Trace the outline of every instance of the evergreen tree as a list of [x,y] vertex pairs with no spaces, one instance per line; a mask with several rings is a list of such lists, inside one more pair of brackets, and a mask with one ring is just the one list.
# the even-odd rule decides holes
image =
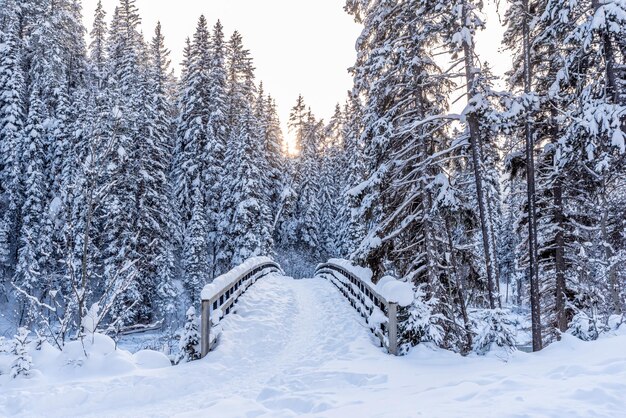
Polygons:
[[200,359],[200,336],[198,322],[195,309],[192,305],[186,312],[186,321],[183,333],[180,338],[179,346],[180,352],[176,363],[187,362]]
[[225,174],[224,157],[225,159],[229,127],[227,120],[229,109],[228,109],[226,57],[226,47],[224,39],[223,28],[219,20],[214,26],[211,41],[211,62],[209,78],[210,112],[208,127],[208,137],[207,146],[203,157],[207,163],[207,168],[204,178],[207,185],[207,205],[209,213],[210,236],[211,278],[215,277],[222,272],[219,268],[218,256],[220,239],[218,235],[219,231],[219,226],[223,221],[220,209],[221,201],[224,192],[222,180]]
[[137,251],[141,254],[144,261],[139,267],[145,277],[144,298],[149,292],[147,303],[154,303],[162,307],[171,307],[174,296],[172,262],[173,241],[171,241],[173,216],[171,208],[170,167],[173,139],[173,126],[170,118],[171,112],[166,89],[169,70],[169,52],[164,45],[164,39],[159,22],[150,48],[150,67],[148,73],[148,93],[150,97],[146,114],[147,131],[140,147],[142,151],[141,164],[142,182],[138,201],[139,209],[138,226],[142,232]]
[[[187,53],[184,72],[181,81],[182,94],[180,101],[179,117],[177,129],[177,148],[174,163],[175,184],[174,188],[179,219],[183,233],[183,246],[188,245],[184,240],[191,236],[198,240],[200,234],[204,242],[202,246],[203,255],[193,255],[204,259],[203,263],[209,263],[209,245],[206,241],[209,235],[211,219],[207,218],[207,199],[211,199],[209,191],[214,184],[206,182],[208,166],[211,162],[208,158],[211,110],[211,94],[209,77],[211,60],[208,29],[206,19],[201,15],[194,36]],[[201,216],[203,220],[202,225],[203,231],[198,230],[199,226],[193,224],[192,218],[200,216],[199,212],[203,212]],[[183,259],[183,264],[195,264],[192,260]],[[183,250],[183,257],[190,252]],[[209,278],[204,276],[202,283]],[[200,193],[201,199],[195,196]]]
[[138,195],[141,183],[140,171],[138,167],[140,152],[138,145],[141,141],[141,112],[145,109],[142,105],[141,52],[143,41],[138,30],[140,19],[134,0],[121,0],[113,15],[108,43],[109,69],[109,105],[113,109],[112,115],[116,120],[116,128],[113,148],[115,152],[110,154],[110,161],[107,165],[108,174],[116,185],[108,195],[104,205],[107,216],[103,226],[105,231],[105,276],[110,288],[131,281],[122,298],[117,301],[113,314],[119,323],[131,323],[137,320],[139,305],[142,299],[140,284],[135,279],[140,277],[137,267],[137,261],[143,256],[137,252],[137,223]]
[[32,366],[32,358],[28,352],[27,345],[27,339],[30,332],[29,330],[23,327],[19,327],[17,336],[15,335],[13,342],[12,354],[17,356],[11,365],[11,378],[24,377],[29,377]]
[[22,190],[20,182],[21,171],[22,139],[24,123],[24,76],[21,69],[22,59],[22,49],[19,24],[18,5],[16,1],[11,0],[4,3],[0,13],[0,167],[0,207],[2,214],[0,221],[0,283],[4,283],[12,275],[17,259],[16,237],[21,223]]
[[[29,112],[25,129],[25,137],[23,163],[23,171],[25,175],[24,186],[24,199],[21,211],[23,221],[21,226],[15,284],[20,290],[31,294],[45,287],[42,278],[41,264],[45,262],[43,249],[42,230],[42,224],[45,220],[45,211],[46,187],[44,179],[44,171],[45,153],[43,139],[43,128],[42,124],[45,117],[43,104],[39,97],[39,90],[33,90],[29,106]],[[30,312],[31,306],[24,305],[29,320],[33,319],[34,312]]]

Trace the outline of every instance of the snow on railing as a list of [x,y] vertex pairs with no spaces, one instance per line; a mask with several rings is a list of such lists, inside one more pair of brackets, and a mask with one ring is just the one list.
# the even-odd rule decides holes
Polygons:
[[269,257],[253,257],[226,273],[218,277],[211,283],[206,285],[201,292],[202,305],[201,344],[201,354],[203,358],[213,347],[221,330],[219,323],[224,316],[230,313],[233,307],[243,293],[261,277],[274,272],[282,272],[281,267]]
[[324,277],[331,281],[349,301],[352,305],[367,322],[371,330],[380,341],[382,347],[386,348],[390,354],[398,355],[398,306],[406,307],[412,303],[414,291],[411,284],[401,282],[390,276],[384,276],[376,285],[372,281],[372,273],[369,269],[357,266],[346,260],[332,259],[326,263],[318,265],[316,271],[316,276]]

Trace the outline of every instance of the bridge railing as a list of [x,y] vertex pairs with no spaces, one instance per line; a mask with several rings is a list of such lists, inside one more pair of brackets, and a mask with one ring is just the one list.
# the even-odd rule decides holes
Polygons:
[[355,274],[353,269],[338,261],[331,260],[326,263],[318,265],[315,275],[329,279],[349,301],[353,308],[365,319],[374,335],[379,339],[381,347],[385,347],[390,354],[398,355],[398,303],[390,302],[378,292],[372,282]]
[[217,334],[215,327],[225,315],[230,313],[241,295],[260,278],[274,272],[281,272],[281,266],[267,257],[254,257],[215,279],[212,283],[206,285],[201,292],[202,305],[201,326],[201,356],[204,357],[214,346],[217,340]]

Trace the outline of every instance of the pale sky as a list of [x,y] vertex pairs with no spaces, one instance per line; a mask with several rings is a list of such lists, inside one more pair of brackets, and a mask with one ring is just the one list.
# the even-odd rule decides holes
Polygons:
[[[250,49],[256,69],[257,81],[263,81],[266,90],[276,99],[283,128],[287,136],[286,127],[290,109],[295,103],[299,93],[317,116],[328,120],[332,114],[336,103],[343,103],[352,84],[352,79],[347,70],[356,60],[355,43],[361,29],[343,9],[344,0],[137,0],[146,39],[152,38],[157,21],[161,21],[166,42],[176,69],[181,61],[185,38],[193,36],[198,18],[201,14],[205,15],[211,27],[220,18],[228,38],[235,29],[242,34],[245,47]],[[91,30],[97,0],[83,0],[83,13],[87,31]],[[103,0],[109,20],[119,0]]]
[[[362,28],[343,10],[344,0],[137,0],[145,36],[148,41],[152,37],[157,21],[161,21],[167,46],[171,51],[172,63],[176,70],[181,61],[185,38],[192,37],[199,16],[204,13],[211,27],[220,18],[227,37],[236,29],[242,34],[245,46],[250,50],[255,63],[257,80],[264,82],[265,89],[276,99],[284,133],[288,137],[286,126],[290,109],[295,104],[298,94],[302,94],[306,102],[317,116],[328,120],[332,114],[336,103],[343,103],[346,98],[346,93],[352,86],[352,79],[347,70],[354,63],[356,56],[354,46]],[[482,60],[490,61],[495,74],[501,75],[510,65],[510,57],[499,53],[502,30],[493,3],[489,1],[484,8],[488,10],[488,30],[478,36],[477,41]],[[83,0],[83,13],[86,27],[90,32],[97,0]],[[109,20],[119,0],[102,0]]]

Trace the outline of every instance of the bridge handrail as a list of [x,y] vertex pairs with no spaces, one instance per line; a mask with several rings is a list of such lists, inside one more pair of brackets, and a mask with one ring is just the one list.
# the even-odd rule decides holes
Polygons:
[[[315,276],[326,274],[332,276],[331,281],[350,302],[351,304],[368,323],[372,332],[380,339],[381,347],[386,347],[389,353],[394,355],[398,355],[398,303],[389,301],[376,290],[372,282],[361,278],[352,271],[339,263],[332,260],[317,266]],[[386,326],[382,321],[379,328],[373,325],[371,319],[377,310],[381,311],[384,315],[386,320]]]
[[219,276],[211,283],[204,287],[201,294],[202,304],[201,327],[201,356],[204,357],[212,349],[216,339],[216,335],[210,331],[223,317],[229,313],[242,294],[261,277],[274,272],[282,272],[280,265],[267,257],[253,257],[223,275]]

